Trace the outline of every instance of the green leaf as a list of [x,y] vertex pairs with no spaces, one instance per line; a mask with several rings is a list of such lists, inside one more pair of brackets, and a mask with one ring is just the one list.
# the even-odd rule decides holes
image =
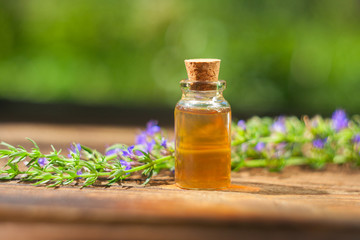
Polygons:
[[36,146],[34,147],[39,150],[39,148],[35,141],[29,138],[25,138],[28,140],[34,144],[32,145]]
[[93,154],[93,152],[93,151],[95,151],[90,148],[83,145],[81,145],[81,148],[85,151],[91,154]]
[[87,179],[84,183],[82,187],[86,187],[93,184],[97,179],[97,177],[91,177]]
[[1,144],[2,145],[3,145],[7,147],[12,150],[16,150],[17,149],[13,146],[7,143],[2,141]]
[[151,179],[153,175],[154,171],[152,169],[147,175],[147,177],[143,184],[141,185],[147,185]]

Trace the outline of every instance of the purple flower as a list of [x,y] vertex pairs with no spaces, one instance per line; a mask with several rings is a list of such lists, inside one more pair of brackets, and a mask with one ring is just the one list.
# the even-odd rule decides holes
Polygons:
[[118,153],[122,151],[121,150],[120,148],[116,148],[108,150],[105,154],[107,156],[113,155]]
[[121,151],[123,152],[122,153],[124,157],[128,157],[129,158],[134,157],[133,151],[134,147],[135,146],[130,146],[126,149]]
[[237,124],[238,128],[239,126],[244,132],[246,129],[246,122],[243,120],[239,120]]
[[167,148],[167,140],[164,138],[162,138],[161,146],[165,148]]
[[285,117],[281,116],[272,124],[272,131],[281,133],[285,134],[286,132]]
[[255,149],[257,152],[261,152],[265,147],[265,143],[263,142],[258,142],[255,147]]
[[125,167],[125,170],[130,170],[131,169],[131,165],[130,162],[128,162],[124,160],[120,160],[120,164],[124,167]]
[[43,167],[48,164],[48,160],[45,158],[39,158],[38,161],[38,165],[39,163],[40,167],[44,168]]
[[146,141],[147,138],[146,133],[142,132],[142,133],[136,136],[136,140],[135,141],[136,145],[145,145]]
[[135,150],[134,153],[135,155],[139,156],[143,156],[144,154],[139,150]]
[[318,149],[320,149],[324,148],[324,146],[326,142],[327,139],[318,139],[320,138],[313,140],[312,144],[314,145],[312,146]]
[[[82,173],[81,169],[76,172],[76,174],[79,175],[77,176],[82,175]],[[81,179],[81,177],[77,177],[77,179]]]
[[[153,148],[156,143],[154,139],[153,139],[150,141],[145,143],[145,152],[150,153],[153,149]],[[135,150],[135,154],[138,156],[142,156],[144,155],[141,151]]]
[[152,142],[146,142],[145,147],[144,145],[145,149],[140,149],[143,151],[137,150],[134,151],[134,152],[136,156],[144,156],[143,152],[151,153],[149,152],[151,152],[153,148],[156,143],[155,140],[150,141]]
[[357,134],[354,136],[352,141],[355,143],[360,143],[360,134]]
[[348,127],[348,123],[349,121],[348,119],[345,111],[341,109],[337,109],[332,115],[332,125],[335,130],[337,132],[343,129]]
[[81,151],[81,146],[78,142],[77,144],[72,144],[70,147],[70,149],[68,149],[69,151],[68,157],[72,157],[72,154],[78,154],[76,153]]
[[158,122],[154,120],[152,120],[147,123],[146,133],[151,136],[158,132],[160,132],[161,128],[158,126]]
[[[146,130],[138,135],[137,134],[136,141],[136,145],[142,145],[141,149],[149,153],[151,152],[153,148],[156,143],[154,139],[153,140],[153,135],[161,131],[161,129],[158,125],[158,121],[152,120],[147,123],[147,125]],[[161,146],[165,148],[167,148],[167,142],[168,141],[163,138],[162,139]],[[138,150],[135,150],[134,153],[138,156],[143,156],[142,152]],[[128,155],[125,151],[124,156]]]
[[146,143],[146,151],[149,153],[152,151],[153,147],[156,143],[154,139],[150,140],[152,141]]

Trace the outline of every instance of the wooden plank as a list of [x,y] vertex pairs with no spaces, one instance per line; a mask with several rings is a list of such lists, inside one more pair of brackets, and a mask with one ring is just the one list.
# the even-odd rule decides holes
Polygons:
[[[129,222],[166,221],[187,221],[194,219],[205,222],[209,221],[223,222],[234,221],[278,219],[280,221],[319,221],[337,224],[357,224],[360,217],[359,183],[355,181],[359,174],[337,174],[333,172],[302,172],[297,169],[297,177],[282,178],[282,173],[263,176],[254,175],[243,178],[241,173],[232,175],[235,187],[222,191],[190,191],[180,189],[173,185],[171,178],[154,181],[152,186],[144,187],[134,182],[125,182],[123,186],[114,186],[109,188],[99,187],[93,187],[82,189],[74,187],[62,187],[58,189],[49,189],[45,187],[37,187],[12,181],[0,184],[0,217],[16,221],[24,219],[23,213],[27,212],[26,216],[29,220],[48,221],[99,222]],[[320,179],[320,174],[325,182],[315,182],[304,183],[302,179]],[[333,183],[340,180],[340,184]]]
[[11,181],[0,183],[0,218],[3,222],[0,226],[1,233],[18,239],[28,236],[36,238],[60,239],[58,234],[69,239],[81,239],[81,236],[88,239],[93,239],[104,234],[110,239],[114,239],[120,234],[128,239],[143,239],[146,235],[148,239],[199,239],[194,237],[204,236],[208,239],[228,238],[241,235],[243,239],[259,239],[265,236],[279,239],[293,237],[298,233],[307,238],[328,239],[335,239],[340,236],[344,239],[350,239],[360,232],[360,207],[358,182],[354,181],[358,176],[357,172],[351,173],[340,173],[335,170],[316,172],[295,168],[288,171],[297,172],[297,176],[280,173],[265,173],[261,170],[253,171],[244,171],[233,175],[233,181],[236,187],[223,191],[192,191],[180,189],[174,186],[171,178],[164,177],[152,182],[152,186],[144,187],[133,181],[127,181],[121,186],[114,186],[109,188],[95,187],[81,189],[74,187],[64,187],[56,189],[49,189]]
[[223,226],[214,227],[191,225],[166,225],[114,224],[89,224],[37,223],[17,223],[12,222],[8,223],[0,223],[0,230],[2,239],[12,240],[17,239],[37,240],[40,239],[52,239],[56,240],[61,239],[87,239],[85,240],[105,239],[109,240],[116,239],[139,240],[147,239],[150,240],[185,240],[189,240],[208,239],[212,240],[219,239],[249,239],[253,240],[262,239],[274,239],[278,240],[287,239],[301,240],[306,239],[328,240],[349,239],[358,239],[358,232],[348,229],[344,229],[336,231],[329,231],[329,229],[319,227],[305,228],[280,228],[272,226],[264,226],[249,225],[221,227]]

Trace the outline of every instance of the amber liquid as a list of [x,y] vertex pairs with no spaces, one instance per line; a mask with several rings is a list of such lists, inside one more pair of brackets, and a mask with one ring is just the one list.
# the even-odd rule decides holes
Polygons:
[[230,183],[231,163],[230,134],[231,113],[230,108],[226,108],[221,111],[209,110],[205,109],[203,110],[185,109],[177,106],[175,110],[175,129],[176,155],[175,178],[176,184],[180,187],[190,189],[220,189],[229,187]]

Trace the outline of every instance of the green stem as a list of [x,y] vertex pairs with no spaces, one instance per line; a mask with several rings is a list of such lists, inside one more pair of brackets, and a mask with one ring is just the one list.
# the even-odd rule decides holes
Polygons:
[[[253,160],[245,161],[243,166],[248,168],[252,168],[265,167],[268,165],[268,160],[266,159],[255,159]],[[308,163],[307,159],[305,158],[290,158],[285,160],[285,164],[286,166],[295,165],[303,165]]]
[[[284,141],[284,137],[280,137],[266,136],[268,137],[263,137],[256,139],[252,139],[247,141],[243,141],[243,139],[234,140],[231,142],[231,146],[237,146],[243,144],[243,143],[254,144],[258,142],[271,143],[278,143]],[[288,143],[302,143],[307,142],[310,140],[304,137],[302,137],[298,136],[291,139],[286,139],[290,142]]]
[[231,142],[231,146],[236,146],[241,144],[245,142],[242,140],[234,140],[232,141]]
[[265,167],[267,164],[266,159],[253,159],[255,160],[245,161],[244,160],[244,165],[242,166],[249,168]]
[[105,161],[107,161],[112,160],[118,157],[118,154],[113,154],[105,157]]
[[129,173],[139,171],[147,168],[153,165],[169,160],[173,158],[173,156],[171,155],[169,156],[165,156],[167,157],[160,158],[151,162],[138,167],[133,168],[129,170],[124,171],[124,173]]
[[107,176],[111,173],[107,172],[99,172],[95,174],[85,174],[77,175],[77,177],[87,178],[89,177],[93,177],[97,175],[98,176]]
[[308,163],[308,160],[306,158],[302,158],[298,157],[300,158],[292,158],[286,159],[285,164],[286,166],[295,165],[304,165]]
[[[160,158],[153,161],[149,163],[145,164],[141,166],[136,167],[129,170],[124,171],[124,174],[139,171],[148,168],[153,165],[169,160],[174,157],[172,156],[165,156],[167,157]],[[76,175],[79,177],[87,178],[88,177],[92,177],[96,175],[94,174],[84,174],[80,175]],[[110,172],[101,172],[96,174],[99,176],[106,176],[110,175]]]

